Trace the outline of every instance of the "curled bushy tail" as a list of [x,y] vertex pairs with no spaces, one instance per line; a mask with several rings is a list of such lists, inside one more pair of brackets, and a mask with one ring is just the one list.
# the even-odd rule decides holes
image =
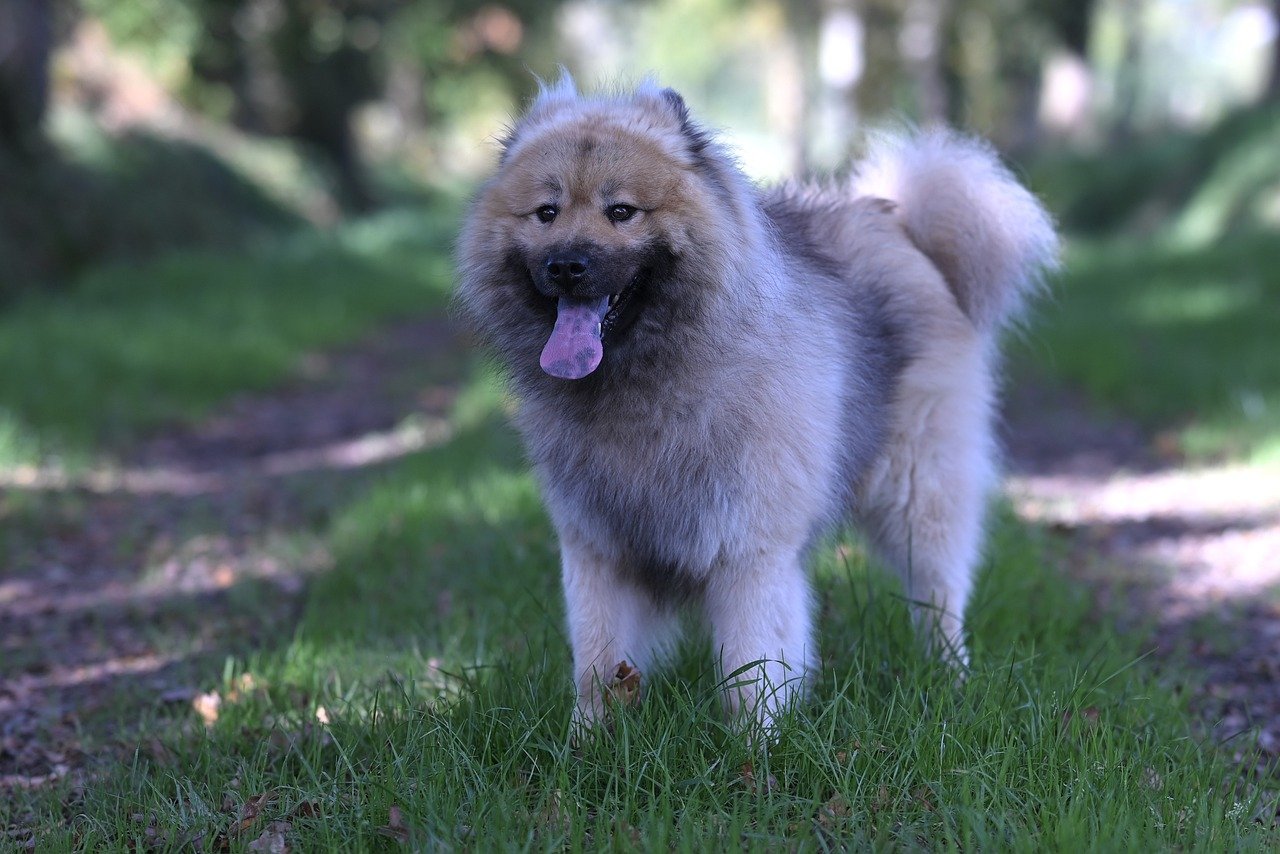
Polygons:
[[984,142],[939,129],[910,134],[876,136],[852,183],[855,192],[893,200],[909,237],[938,267],[963,310],[980,330],[994,329],[1017,313],[1028,295],[1041,280],[1044,273],[1057,265],[1059,244],[1052,221],[1040,203],[1003,167],[994,151]]

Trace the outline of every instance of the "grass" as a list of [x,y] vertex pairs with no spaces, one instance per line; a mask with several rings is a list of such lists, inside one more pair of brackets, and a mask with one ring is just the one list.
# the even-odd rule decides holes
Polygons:
[[812,702],[784,722],[775,744],[762,751],[724,724],[706,642],[688,643],[667,674],[645,674],[645,703],[619,713],[612,732],[574,749],[567,728],[571,701],[552,536],[514,436],[504,422],[502,392],[490,377],[467,384],[453,415],[454,433],[446,444],[411,457],[381,482],[337,511],[325,531],[336,565],[313,583],[297,634],[255,657],[233,659],[203,685],[224,698],[216,719],[207,729],[192,710],[147,713],[136,753],[80,793],[57,787],[24,798],[39,814],[41,851],[228,846],[237,851],[275,831],[297,850],[385,850],[404,839],[414,848],[530,849],[862,847],[952,849],[1262,849],[1271,842],[1251,819],[1254,803],[1234,801],[1220,756],[1191,737],[1181,703],[1136,660],[1140,651],[1097,619],[1086,593],[1054,573],[1052,544],[1003,515],[971,614],[974,664],[962,685],[916,650],[900,594],[847,537],[821,547],[816,569],[824,669]]
[[88,272],[68,292],[24,298],[0,314],[0,387],[0,465],[7,467],[57,459],[78,461],[160,424],[197,417],[235,391],[271,387],[295,369],[302,354],[357,338],[389,318],[441,307],[446,299],[452,276],[448,252],[453,210],[446,207],[431,214],[393,212],[328,235],[305,233],[287,242],[278,240],[235,255],[188,251],[135,265],[111,265]]
[[1014,361],[1029,360],[1045,372],[1079,386],[1104,405],[1140,420],[1153,433],[1164,429],[1184,454],[1194,461],[1229,459],[1264,461],[1280,459],[1280,353],[1276,345],[1280,324],[1280,243],[1272,232],[1235,235],[1207,249],[1185,249],[1164,242],[1128,240],[1080,243],[1074,247],[1063,275]]
[[1194,461],[1280,461],[1280,360],[1275,342],[1280,329],[1280,163],[1273,154],[1280,143],[1280,110],[1270,104],[1236,112],[1208,130],[1156,134],[1109,146],[1104,152],[1041,157],[1031,168],[1031,181],[1076,239],[1055,296],[1037,316],[1028,345],[1015,357],[1087,391],[1094,399],[1140,421],[1150,432],[1164,431],[1167,445]]

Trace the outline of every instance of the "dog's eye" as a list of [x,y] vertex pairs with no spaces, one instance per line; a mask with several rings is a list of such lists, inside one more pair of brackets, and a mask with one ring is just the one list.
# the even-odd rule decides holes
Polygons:
[[623,222],[632,218],[638,210],[633,206],[622,204],[617,204],[608,208],[606,215],[613,222]]
[[545,205],[536,209],[535,215],[540,222],[545,223],[549,223],[555,219],[558,214],[558,208],[554,205]]

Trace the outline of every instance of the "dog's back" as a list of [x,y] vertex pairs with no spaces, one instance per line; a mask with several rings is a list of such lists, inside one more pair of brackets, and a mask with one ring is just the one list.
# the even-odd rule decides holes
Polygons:
[[888,436],[876,460],[857,486],[856,515],[884,558],[897,569],[932,640],[963,661],[962,616],[979,558],[987,499],[996,482],[997,452],[993,431],[998,331],[1016,314],[1057,259],[1058,241],[1048,215],[984,144],[942,129],[913,135],[878,137],[852,181],[845,187],[779,190],[776,202],[806,213],[809,227],[843,271],[847,288],[878,293],[901,336],[907,363],[897,379]]

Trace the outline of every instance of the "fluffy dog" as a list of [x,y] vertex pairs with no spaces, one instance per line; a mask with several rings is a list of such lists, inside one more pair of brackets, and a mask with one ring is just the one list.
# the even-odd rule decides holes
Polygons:
[[517,418],[559,538],[580,724],[598,721],[605,707],[602,685],[624,659],[644,671],[673,639],[684,602],[702,608],[724,673],[739,673],[726,701],[765,725],[799,692],[817,660],[805,553],[831,527],[852,517],[902,577],[922,631],[945,656],[965,661],[962,617],[981,550],[985,504],[997,476],[992,429],[996,335],[1057,256],[1057,238],[1046,212],[982,143],[942,130],[878,140],[851,180],[832,186],[790,185],[764,191],[751,183],[675,92],[648,82],[624,94],[581,96],[567,76],[541,93],[505,139],[497,173],[477,195],[460,237],[458,302],[464,319],[508,369],[519,404]]

